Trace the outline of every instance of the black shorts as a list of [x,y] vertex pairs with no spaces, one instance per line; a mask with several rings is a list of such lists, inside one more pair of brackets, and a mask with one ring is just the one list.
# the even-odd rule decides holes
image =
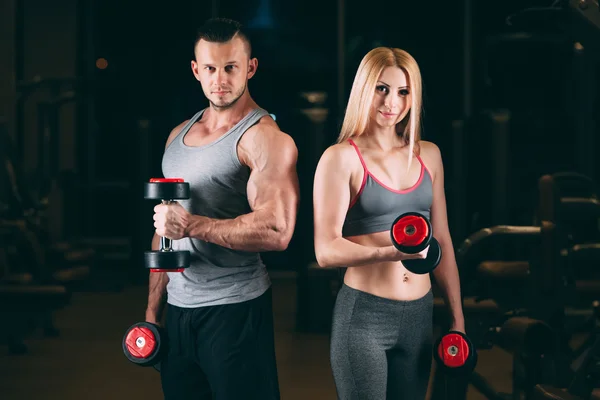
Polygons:
[[168,305],[165,326],[169,342],[168,353],[161,363],[161,380],[165,400],[194,399],[238,400],[243,399],[271,400],[280,398],[274,346],[274,334],[272,304],[272,291],[270,287],[264,294],[255,299],[240,303],[188,309]]

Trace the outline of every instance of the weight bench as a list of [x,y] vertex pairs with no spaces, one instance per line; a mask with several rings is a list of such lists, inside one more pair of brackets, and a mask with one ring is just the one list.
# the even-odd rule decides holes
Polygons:
[[482,291],[485,296],[495,300],[502,309],[509,310],[522,308],[526,297],[527,290],[530,285],[529,279],[530,273],[530,264],[526,261],[484,261],[477,266],[477,279],[482,288]]
[[585,243],[576,245],[563,251],[564,261],[569,264],[566,269],[567,278],[569,282],[567,290],[569,305],[579,308],[583,307],[586,308],[595,301],[600,299],[600,243]]
[[502,325],[497,336],[497,342],[498,346],[513,354],[520,353],[524,353],[538,355],[550,355],[555,353],[556,349],[555,341],[557,336],[547,324],[542,321],[523,316],[518,316],[507,319]]
[[[465,306],[465,322],[478,319],[475,314],[468,318],[468,313],[477,310],[484,316],[496,322],[487,327],[482,327],[482,332],[487,331],[487,337],[477,337],[482,335],[476,332],[477,328],[467,326],[467,331],[477,348],[491,348],[494,344],[513,355],[514,365],[519,365],[518,372],[513,378],[513,395],[532,392],[536,383],[544,382],[544,377],[540,376],[542,370],[541,364],[545,362],[546,356],[554,352],[554,345],[555,335],[548,325],[541,321],[519,316],[513,317],[507,317],[497,306],[493,307],[493,302],[486,302],[485,306],[477,307],[477,302],[471,302]],[[463,398],[466,391],[466,385],[470,385],[489,399],[500,400],[498,399],[513,398],[507,394],[498,392],[487,379],[475,370],[465,379],[453,380],[453,384],[448,386],[442,382],[446,379],[435,371],[431,399],[458,398]],[[440,307],[444,302],[440,300],[436,305]],[[489,341],[490,345],[486,347],[485,339]]]
[[525,307],[532,282],[531,277],[531,261],[533,253],[539,248],[542,240],[542,226],[523,226],[499,225],[482,229],[470,235],[459,247],[457,251],[457,258],[461,279],[461,284],[468,295],[473,295],[483,299],[493,299],[503,311],[519,310]]
[[581,398],[570,394],[565,390],[557,388],[547,385],[536,385],[533,400],[585,400]]
[[[531,248],[539,246],[542,229],[538,226],[524,226],[498,225],[487,228],[483,228],[472,234],[461,243],[457,250],[457,262],[460,268],[461,282],[468,286],[469,280],[478,282],[480,278],[484,279],[507,280],[518,283],[528,276],[529,272],[528,260],[531,256]],[[505,254],[507,259],[499,260],[500,255],[490,253],[502,253],[503,258]]]
[[566,390],[549,385],[536,385],[535,391],[534,400],[587,400],[600,399],[598,395],[594,390],[598,386],[598,382],[600,377],[600,367],[599,363],[600,357],[600,336],[596,335],[596,340],[587,350],[582,361],[575,370],[574,377]]
[[529,277],[529,262],[523,261],[483,261],[477,268],[478,275],[485,279],[493,280],[495,282],[501,285],[508,284],[510,285],[515,284],[521,284]]
[[[524,317],[513,317],[507,319],[495,330],[493,340],[496,345],[513,355],[513,365],[514,371],[511,397],[518,398],[521,394],[533,391],[536,383],[544,382],[544,378],[541,374],[543,370],[542,365],[545,361],[546,356],[554,352],[554,333],[544,322]],[[490,399],[508,398],[507,394],[500,393],[480,374],[474,371],[471,376],[469,382],[475,389]]]

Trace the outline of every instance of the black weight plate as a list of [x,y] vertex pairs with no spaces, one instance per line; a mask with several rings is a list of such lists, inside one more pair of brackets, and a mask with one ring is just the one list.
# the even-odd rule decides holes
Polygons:
[[435,238],[432,238],[430,242],[428,251],[426,259],[415,259],[403,260],[402,263],[408,271],[417,274],[426,274],[432,272],[436,268],[440,261],[442,255],[441,248],[439,244]]
[[145,267],[149,269],[159,269],[170,270],[188,268],[190,264],[190,255],[189,251],[146,251],[144,254]]
[[144,198],[152,200],[184,200],[190,198],[190,187],[188,182],[147,182],[144,186]]

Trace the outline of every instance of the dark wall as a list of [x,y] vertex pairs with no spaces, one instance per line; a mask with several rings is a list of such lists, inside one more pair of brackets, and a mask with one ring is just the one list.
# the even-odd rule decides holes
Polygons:
[[[45,78],[64,78],[76,76],[76,51],[77,27],[76,0],[61,0],[50,2],[39,0],[23,0],[23,48],[23,67],[22,76],[24,81],[29,81],[38,76]],[[31,96],[25,105],[25,117],[24,124],[25,140],[28,149],[24,156],[25,165],[28,170],[36,166],[37,150],[36,101],[48,98],[48,93],[39,93]],[[65,168],[72,168],[74,164],[74,104],[64,106],[61,116],[62,135],[61,140],[61,166]]]
[[[9,5],[2,18],[12,18],[3,28],[11,31],[2,42],[10,51],[2,53],[7,55],[5,69],[7,73],[2,75],[9,79],[5,81],[10,87],[10,100],[5,108],[11,122],[10,130],[17,141],[23,144],[21,157],[26,176],[40,175],[38,144],[39,135],[38,124],[39,120],[38,103],[44,101],[51,101],[57,97],[47,87],[29,93],[17,107],[16,83],[31,82],[35,79],[59,78],[68,78],[76,76],[76,59],[77,25],[76,0],[61,0],[50,2],[38,0],[21,0],[4,2]],[[75,120],[75,105],[71,103],[63,106],[58,114],[60,134],[57,138],[59,151],[57,169],[74,169],[76,163],[75,146],[76,141]],[[51,192],[49,213],[51,234],[56,238],[61,236],[62,225],[64,214],[61,203],[62,192],[56,189]]]
[[[60,110],[60,168],[85,172],[85,160],[93,156],[97,180],[109,182],[123,181],[130,189],[105,190],[95,195],[97,206],[125,196],[130,202],[115,218],[111,211],[95,206],[77,211],[54,209],[55,231],[60,235],[62,218],[71,211],[75,219],[93,213],[96,220],[92,234],[115,235],[112,219],[124,220],[133,226],[120,228],[119,234],[146,236],[152,227],[141,228],[127,217],[139,207],[137,185],[151,177],[161,175],[160,162],[165,140],[171,129],[207,104],[200,87],[191,74],[190,63],[196,27],[213,14],[238,19],[249,27],[260,69],[250,83],[250,91],[259,104],[276,115],[281,128],[295,138],[300,150],[299,170],[303,192],[302,226],[294,251],[311,256],[311,191],[314,166],[324,148],[336,139],[343,110],[338,108],[337,1],[326,2],[314,0],[281,2],[272,0],[189,2],[173,2],[156,7],[140,0],[121,2],[113,0],[99,2],[15,0],[2,3],[0,26],[8,41],[2,41],[0,50],[10,55],[0,63],[2,97],[0,111],[12,117],[14,101],[11,78],[20,74],[25,81],[37,76],[70,77],[85,70],[77,67],[93,64],[101,57],[109,61],[106,69],[94,69],[91,77],[94,117],[92,124],[76,124],[75,115],[84,112],[70,104]],[[460,160],[453,154],[455,139],[451,126],[454,120],[463,118],[464,84],[463,2],[401,2],[388,0],[366,8],[363,2],[345,1],[345,69],[343,99],[347,99],[360,59],[373,47],[382,45],[405,48],[419,61],[424,81],[424,138],[439,144],[445,162],[449,217],[452,221],[456,204],[452,192],[461,178],[467,181],[465,192],[470,206],[466,218],[489,211],[492,177],[490,128],[482,118],[489,109],[506,108],[511,112],[510,150],[508,154],[511,180],[510,201],[519,206],[518,194],[534,187],[539,174],[577,167],[577,155],[573,142],[572,87],[572,48],[559,43],[489,47],[488,39],[496,34],[525,31],[543,35],[557,33],[550,14],[534,18],[515,17],[513,26],[506,25],[506,17],[528,7],[548,7],[549,1],[472,2],[473,27],[472,52],[473,117]],[[48,97],[47,92],[30,96],[23,110],[23,137],[28,145],[23,155],[26,168],[32,172],[37,166],[36,102]],[[326,118],[319,124],[309,121],[300,110],[310,106],[300,94],[311,90],[326,93]],[[93,5],[92,47],[79,48],[82,32],[78,28],[82,4]],[[15,32],[23,32],[22,71],[14,71],[14,42]],[[457,162],[465,163],[465,177],[456,176],[451,172]],[[18,3],[22,5],[22,22],[11,18]],[[93,136],[94,145],[82,150],[78,145]],[[87,50],[91,56],[82,58]]]
[[0,79],[0,116],[4,118],[8,127],[9,132],[14,133],[15,94],[14,89],[16,76],[15,73],[15,40],[16,22],[14,17],[15,13],[15,1],[11,0],[0,1],[0,36],[3,40],[0,40],[0,54],[3,54],[0,58],[0,75],[3,79]]

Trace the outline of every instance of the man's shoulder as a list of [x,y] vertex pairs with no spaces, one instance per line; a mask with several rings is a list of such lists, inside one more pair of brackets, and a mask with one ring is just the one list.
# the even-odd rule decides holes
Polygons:
[[267,114],[260,118],[258,122],[248,129],[244,137],[247,140],[269,146],[274,145],[278,147],[283,146],[293,146],[295,149],[295,142],[290,134],[282,130],[270,114]]
[[167,139],[165,146],[166,149],[179,134],[185,126],[189,123],[190,119],[187,119],[176,126],[172,129]]
[[267,114],[262,116],[257,122],[257,123],[250,128],[256,131],[263,131],[275,134],[283,133],[275,120],[272,115],[265,110]]
[[187,119],[185,120],[176,126],[172,129],[171,134],[178,134],[184,127],[186,125],[190,122],[191,119]]
[[238,153],[240,157],[240,161],[244,164],[251,166],[255,165],[256,160],[266,159],[277,160],[282,164],[294,164],[297,159],[298,151],[295,142],[292,137],[281,129],[269,115],[265,115],[255,124],[245,132],[238,144]]

